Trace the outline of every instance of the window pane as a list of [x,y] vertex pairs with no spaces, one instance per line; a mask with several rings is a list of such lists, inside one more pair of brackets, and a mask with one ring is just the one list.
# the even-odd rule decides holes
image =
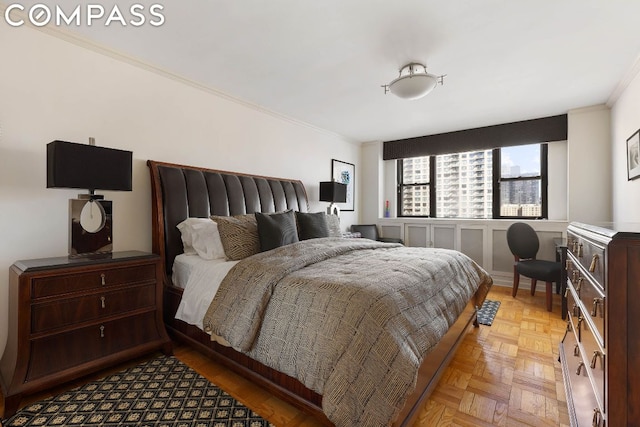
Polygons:
[[500,216],[537,217],[542,216],[541,190],[541,180],[537,179],[531,180],[505,181],[500,183]]
[[487,150],[473,152],[436,156],[436,217],[445,218],[492,218],[492,150]]
[[415,184],[428,183],[430,182],[429,163],[429,156],[425,157],[420,157],[405,159],[403,161],[403,184]]
[[430,185],[421,185],[419,186],[413,186],[403,187],[402,192],[402,215],[426,216],[430,215]]
[[541,144],[533,144],[531,145],[526,145],[502,148],[500,153],[501,155],[501,178],[512,178],[532,176],[541,176],[540,151]]

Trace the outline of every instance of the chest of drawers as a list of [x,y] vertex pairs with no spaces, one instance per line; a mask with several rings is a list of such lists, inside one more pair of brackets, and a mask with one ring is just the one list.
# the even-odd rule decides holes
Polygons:
[[10,269],[9,294],[9,326],[7,346],[0,362],[0,381],[5,402],[5,417],[12,415],[16,410],[23,395],[37,392],[111,365],[160,349],[167,353],[171,353],[171,343],[165,331],[162,319],[162,270],[160,258],[156,255],[132,251],[114,253],[109,258],[89,259],[51,258],[16,262]]
[[595,427],[640,425],[640,235],[638,226],[628,226],[624,229],[606,228],[572,222],[567,229],[567,332],[559,347],[570,418],[572,426],[591,426]]

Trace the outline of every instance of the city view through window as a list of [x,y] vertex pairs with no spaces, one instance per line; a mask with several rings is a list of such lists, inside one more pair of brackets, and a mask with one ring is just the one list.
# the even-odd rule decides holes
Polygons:
[[[402,183],[401,188],[402,216],[433,216],[443,218],[493,218],[493,172],[494,150],[483,150],[473,152],[449,154],[435,156],[434,182],[430,182],[430,156],[404,159],[402,163]],[[497,154],[500,158],[499,195],[500,216],[513,217],[538,217],[542,216],[541,167],[540,144],[501,148]],[[431,209],[431,200],[435,202],[435,213]],[[432,199],[431,190],[436,191]]]

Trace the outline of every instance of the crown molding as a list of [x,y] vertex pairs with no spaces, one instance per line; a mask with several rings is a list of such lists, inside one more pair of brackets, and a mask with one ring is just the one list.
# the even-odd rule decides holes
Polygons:
[[606,105],[610,108],[614,105],[631,83],[640,73],[640,54],[625,74],[621,80],[617,85],[607,100]]
[[[39,27],[30,23],[26,14],[19,11],[14,12],[25,20],[23,27],[28,27],[54,37],[83,48],[156,74],[229,101],[289,123],[307,128],[326,135],[337,138],[354,145],[360,146],[360,142],[345,136],[298,119],[279,113],[256,104],[236,97],[218,89],[208,86],[165,69],[86,38],[69,30],[51,25]],[[0,14],[4,15],[6,8],[5,2],[0,0]]]

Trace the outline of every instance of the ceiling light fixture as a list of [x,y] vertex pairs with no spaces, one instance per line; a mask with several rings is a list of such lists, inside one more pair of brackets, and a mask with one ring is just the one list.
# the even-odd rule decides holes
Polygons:
[[428,73],[425,65],[418,63],[410,63],[399,69],[399,76],[387,85],[382,85],[386,94],[388,91],[401,98],[408,99],[419,99],[431,92],[438,84],[442,85],[445,75],[438,76]]

